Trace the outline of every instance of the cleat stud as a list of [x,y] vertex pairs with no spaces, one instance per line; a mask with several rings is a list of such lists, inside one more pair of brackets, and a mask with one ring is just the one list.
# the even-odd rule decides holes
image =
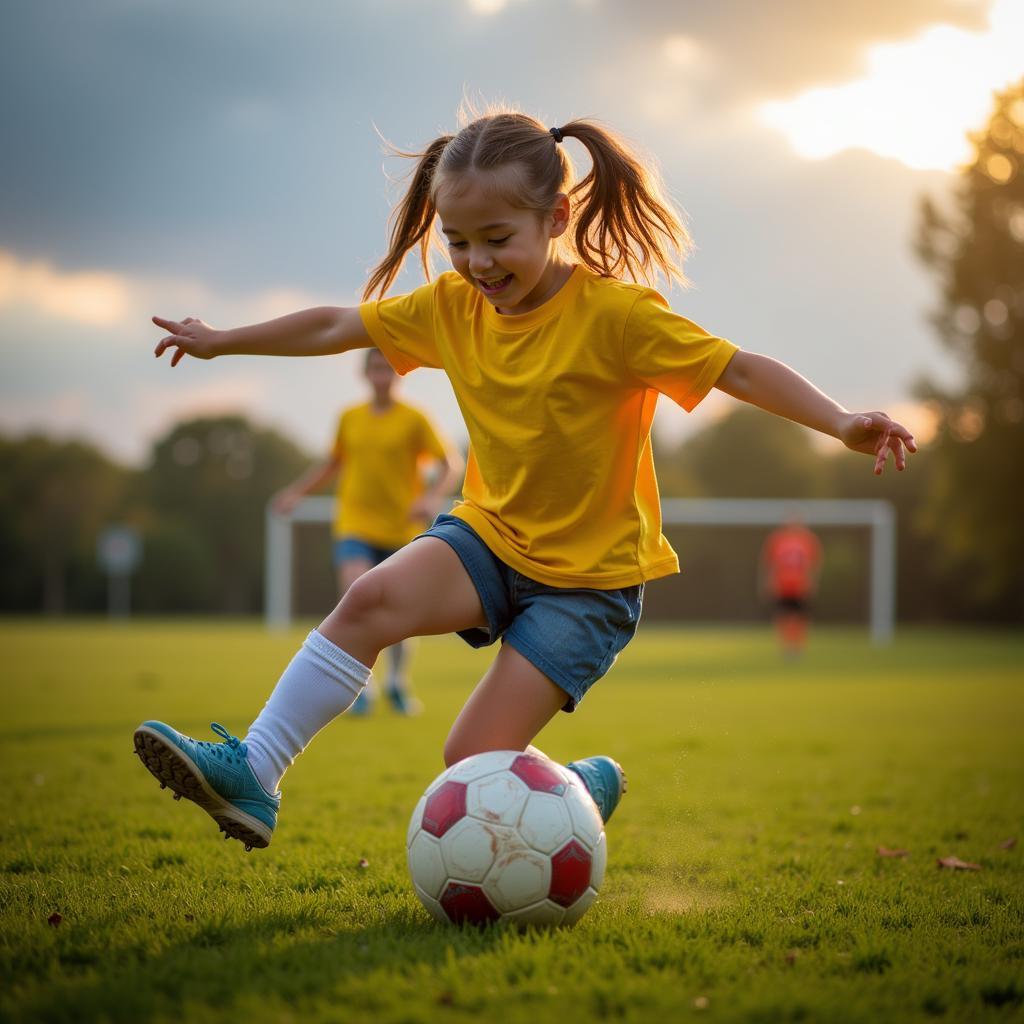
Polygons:
[[167,788],[166,783],[162,782],[160,783],[160,787],[161,789],[165,789]]
[[252,845],[246,844],[245,849],[247,853],[251,852],[253,848]]
[[182,794],[178,793],[174,793],[174,800],[178,801],[182,798]]

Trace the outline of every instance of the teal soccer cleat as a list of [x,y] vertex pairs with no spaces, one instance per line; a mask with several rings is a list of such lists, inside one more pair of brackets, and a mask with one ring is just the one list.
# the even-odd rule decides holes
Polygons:
[[402,687],[393,684],[386,687],[386,695],[393,711],[397,714],[408,717],[413,717],[422,713],[423,708],[421,702],[410,694]]
[[356,699],[348,709],[346,713],[351,716],[358,717],[366,717],[373,712],[375,701],[375,697],[368,687],[363,687]]
[[224,742],[197,741],[160,722],[148,720],[137,728],[134,735],[135,752],[148,770],[161,784],[161,788],[171,788],[177,800],[184,796],[196,803],[214,819],[227,838],[234,838],[243,842],[247,849],[268,847],[273,833],[280,804],[280,794],[270,795],[259,782],[246,759],[247,746],[216,722],[211,725],[212,729]]
[[566,767],[578,775],[597,806],[603,821],[607,823],[627,789],[626,777],[620,765],[610,757],[598,755],[570,762]]

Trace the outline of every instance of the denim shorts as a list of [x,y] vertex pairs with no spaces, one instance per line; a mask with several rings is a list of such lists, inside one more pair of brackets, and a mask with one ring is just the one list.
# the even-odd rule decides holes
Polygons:
[[386,548],[373,545],[357,537],[349,535],[344,535],[333,541],[332,551],[335,568],[340,567],[343,562],[354,559],[368,560],[374,568],[395,552],[398,548]]
[[457,517],[442,513],[421,537],[440,537],[454,549],[475,586],[489,624],[489,629],[475,628],[459,631],[458,635],[475,648],[491,645],[501,637],[565,692],[568,699],[562,710],[571,713],[592,685],[605,674],[636,631],[641,613],[644,584],[613,590],[555,587],[527,578],[497,558],[470,526]]

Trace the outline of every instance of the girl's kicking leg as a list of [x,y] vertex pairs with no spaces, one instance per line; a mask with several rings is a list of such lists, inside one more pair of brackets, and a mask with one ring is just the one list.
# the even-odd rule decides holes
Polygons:
[[[540,751],[530,745],[532,740],[566,703],[567,694],[511,645],[504,644],[487,672],[475,689],[451,729],[444,748],[445,764],[450,766],[467,757],[491,750],[523,750],[543,756]],[[567,766],[579,776],[598,807],[604,821],[610,818],[626,788],[626,782],[621,767],[608,756],[596,756],[572,762]]]
[[512,646],[504,644],[488,670],[469,698],[451,729],[444,748],[444,761],[449,766],[471,755],[492,750],[525,750],[537,734],[558,712],[566,702],[566,694]]
[[[354,582],[361,576],[373,568],[373,562],[366,558],[345,558],[339,565],[337,571],[337,578],[339,599],[344,597]],[[366,685],[348,710],[351,715],[364,715],[370,712],[376,697],[374,681],[372,675],[368,680]]]
[[214,817],[228,836],[242,839],[249,846],[267,846],[276,823],[280,795],[276,792],[281,776],[319,730],[349,707],[368,680],[369,668],[384,647],[411,636],[444,633],[487,625],[477,592],[457,555],[442,539],[421,537],[355,581],[335,610],[310,635],[291,661],[243,742],[217,727],[225,743],[200,743],[159,722],[146,722],[136,730],[135,747],[142,761],[164,786],[195,801]]
[[[390,645],[386,652],[389,663],[387,682],[385,690],[394,710],[402,714],[411,715],[418,714],[421,706],[411,693],[406,676],[411,644],[407,639]],[[338,568],[339,594],[343,597],[358,579],[373,568],[373,562],[363,558],[346,558]],[[371,711],[376,701],[379,689],[371,676],[366,686],[348,711],[353,715],[366,715]]]

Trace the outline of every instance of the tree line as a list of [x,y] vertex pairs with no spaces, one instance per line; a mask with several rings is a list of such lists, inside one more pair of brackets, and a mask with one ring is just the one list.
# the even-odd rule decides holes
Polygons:
[[[122,466],[91,445],[36,436],[0,439],[0,556],[3,560],[0,607],[4,612],[90,613],[106,609],[106,582],[95,551],[99,534],[110,523],[131,524],[142,537],[143,559],[133,579],[133,610],[150,613],[257,614],[262,610],[265,507],[269,498],[310,465],[311,457],[292,441],[239,415],[181,422],[154,444],[147,463],[141,470]],[[864,457],[840,449],[825,455],[813,446],[810,431],[742,405],[679,445],[659,448],[656,459],[664,496],[775,498],[885,498],[898,509],[898,605],[902,620],[1020,621],[1023,566],[989,576],[987,545],[964,546],[958,531],[951,539],[936,505],[945,491],[949,466],[939,443],[923,448],[906,474],[870,475]],[[702,617],[749,618],[757,609],[754,585],[758,549],[765,530],[687,528],[669,532],[684,565],[684,575],[661,584],[658,617]],[[821,531],[826,550],[823,607],[827,617],[858,618],[866,606],[866,533],[854,529]],[[307,529],[299,547],[299,608],[310,613],[328,608],[334,592],[325,527]],[[993,522],[990,535],[999,535],[1004,526]]]
[[[986,128],[971,136],[976,156],[962,171],[949,197],[921,199],[916,252],[936,276],[939,296],[931,317],[939,340],[962,363],[962,384],[950,389],[922,376],[915,394],[935,412],[936,434],[904,474],[886,473],[880,480],[865,472],[864,458],[841,450],[824,456],[813,448],[807,430],[743,406],[680,445],[658,451],[659,476],[665,496],[824,498],[887,498],[898,513],[898,604],[901,619],[1020,623],[1024,618],[1024,81],[998,95]],[[105,608],[105,580],[96,558],[97,535],[109,522],[129,523],[141,533],[144,557],[133,581],[133,606],[140,612],[254,614],[262,609],[264,509],[268,498],[307,467],[311,457],[291,440],[240,415],[195,419],[177,425],[155,443],[144,469],[123,467],[91,445],[36,436],[0,439],[0,612],[94,612]],[[751,606],[747,575],[760,538],[748,532],[693,531],[679,541],[687,571],[672,592],[678,610],[730,607],[740,615]],[[825,538],[830,593],[822,598],[851,613],[864,587],[862,539],[840,535]],[[300,562],[300,573],[327,561],[325,540]],[[328,571],[312,589],[322,611],[332,588]]]

